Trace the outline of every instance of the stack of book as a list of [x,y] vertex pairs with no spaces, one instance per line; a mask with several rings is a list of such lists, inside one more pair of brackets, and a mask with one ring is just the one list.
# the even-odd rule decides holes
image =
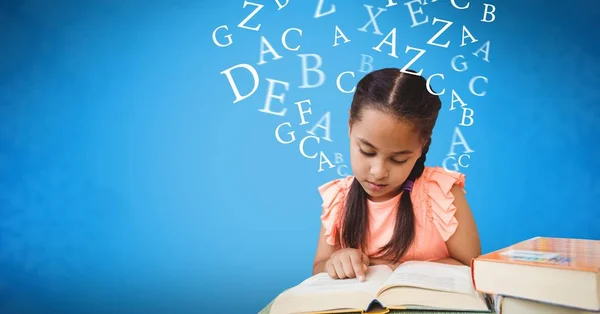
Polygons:
[[495,311],[500,314],[516,314],[559,313],[563,314],[588,313],[600,313],[600,241],[579,239],[536,237],[473,259],[471,267],[474,288],[479,292],[495,296]]

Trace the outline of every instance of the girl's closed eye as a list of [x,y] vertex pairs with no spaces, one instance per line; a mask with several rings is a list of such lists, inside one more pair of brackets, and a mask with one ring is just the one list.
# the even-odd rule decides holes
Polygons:
[[361,148],[359,148],[360,151],[363,155],[368,156],[375,156],[376,154],[377,153],[366,152]]
[[[367,152],[365,151],[361,148],[359,148],[360,151],[363,155],[371,157],[376,155],[376,153]],[[407,162],[407,160],[399,160],[391,159],[392,162],[398,164],[403,164]]]

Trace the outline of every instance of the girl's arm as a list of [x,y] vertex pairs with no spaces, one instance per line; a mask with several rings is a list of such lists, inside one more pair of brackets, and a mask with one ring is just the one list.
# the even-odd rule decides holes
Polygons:
[[451,257],[447,257],[449,258],[445,258],[434,260],[433,261],[433,262],[440,263],[456,265],[466,265],[461,262]]
[[340,248],[329,245],[326,242],[324,234],[325,230],[323,226],[321,226],[318,242],[317,248],[314,260],[313,267],[313,275],[326,271],[325,269],[325,265],[330,256]]
[[452,264],[459,264],[470,266],[471,260],[481,254],[481,246],[476,224],[463,190],[458,185],[454,185],[451,191],[454,196],[454,204],[457,208],[455,216],[458,222],[458,226],[455,232],[446,242],[450,257],[445,259],[435,260],[438,262]]

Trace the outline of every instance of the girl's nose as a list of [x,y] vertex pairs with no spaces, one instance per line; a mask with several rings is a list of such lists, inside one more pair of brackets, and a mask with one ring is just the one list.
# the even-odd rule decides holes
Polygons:
[[370,171],[370,173],[374,179],[379,180],[381,180],[387,177],[388,173],[388,171],[386,167],[381,163],[375,163],[371,166]]

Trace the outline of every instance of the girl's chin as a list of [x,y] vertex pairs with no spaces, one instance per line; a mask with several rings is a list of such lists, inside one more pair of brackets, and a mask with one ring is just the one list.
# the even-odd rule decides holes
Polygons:
[[372,184],[365,182],[365,184],[362,184],[363,187],[368,196],[369,199],[376,202],[384,201],[392,198],[397,195],[397,193],[393,193],[393,189],[388,185],[389,186],[386,186],[382,189],[375,187],[376,188],[371,188]]
[[389,189],[388,185],[383,186],[379,186],[366,181],[364,181],[362,185],[366,192],[371,196],[379,196],[383,195],[387,193]]

